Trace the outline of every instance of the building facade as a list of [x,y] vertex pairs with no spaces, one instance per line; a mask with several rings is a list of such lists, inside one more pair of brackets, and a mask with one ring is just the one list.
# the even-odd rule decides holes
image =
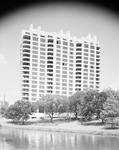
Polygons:
[[95,89],[99,90],[100,86],[100,47],[95,35],[92,39],[89,34],[85,39],[84,37],[80,38],[70,36],[70,31],[64,34],[62,29],[59,33],[53,33],[42,31],[40,26],[35,30],[31,24],[29,30],[22,30],[21,41],[21,64],[21,99],[25,100],[36,101],[40,99],[43,95],[50,94],[54,94],[68,96],[72,95],[76,90],[82,91],[88,88]]

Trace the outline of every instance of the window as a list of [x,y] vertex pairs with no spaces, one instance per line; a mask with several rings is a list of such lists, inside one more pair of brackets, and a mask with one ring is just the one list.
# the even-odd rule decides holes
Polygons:
[[90,72],[94,72],[94,70],[90,70]]
[[33,46],[33,49],[38,50],[38,47]]
[[88,76],[88,73],[84,73],[85,76]]
[[47,41],[45,39],[41,38],[40,41],[41,42],[45,43]]
[[62,75],[62,78],[67,78],[67,75]]
[[45,72],[45,69],[42,69],[41,67],[40,72]]
[[88,48],[88,44],[84,44],[84,48]]
[[32,89],[32,92],[37,92],[37,89]]
[[88,64],[88,61],[84,61],[84,64]]
[[48,39],[48,43],[53,43],[55,41],[52,39]]
[[36,42],[32,42],[34,43],[32,44],[37,46],[39,44]]
[[94,54],[90,54],[91,57],[94,57]]
[[32,66],[37,67],[38,65],[34,63],[33,62]]
[[94,50],[90,50],[90,53],[94,53],[95,51]]
[[56,49],[58,50],[56,51],[60,53],[61,52],[60,49]]
[[88,52],[88,49],[84,49],[84,52]]
[[56,85],[60,85],[60,82],[56,82]]
[[60,78],[56,78],[56,81],[60,81]]
[[67,86],[67,84],[66,83],[62,83],[62,86]]
[[88,60],[88,57],[84,57],[84,60]]
[[61,44],[61,41],[57,40],[57,44]]
[[63,41],[63,45],[67,46],[69,44],[67,42]]
[[42,51],[46,51],[44,50],[46,49],[41,47],[40,50]]
[[33,54],[38,54],[38,51],[33,51],[32,50]]
[[37,71],[39,69],[36,68],[32,68],[33,71]]
[[34,42],[35,41],[38,41],[38,37],[33,37]]
[[94,74],[90,74],[90,76],[94,76]]
[[88,56],[88,53],[84,53],[84,56]]
[[75,45],[72,43],[70,43],[70,46],[73,47]]
[[72,79],[73,79],[73,76],[70,76],[69,74],[69,78]]
[[45,44],[41,43],[40,42],[40,46],[45,47]]
[[26,35],[25,36],[24,34],[23,39],[26,39],[30,40],[30,36]]
[[92,49],[95,49],[95,46],[94,45],[90,45],[91,50]]
[[62,67],[63,70],[67,70],[67,67]]
[[61,46],[59,45],[57,45],[57,48],[61,48]]
[[56,74],[56,77],[60,77],[60,74]]
[[82,49],[81,48],[77,48],[76,51],[82,51]]
[[69,68],[70,71],[73,71],[73,68]]
[[35,97],[37,95],[35,93],[31,93],[33,94],[31,95]]
[[90,58],[91,61],[94,61],[94,58]]
[[55,55],[59,57],[62,55],[58,53]]
[[45,61],[45,57],[44,56],[40,56],[40,59],[44,59]]
[[97,45],[96,50],[99,50],[101,48],[98,46]]
[[60,70],[56,70],[56,73],[60,73]]
[[40,52],[40,55],[45,55],[45,53],[44,52]]
[[37,88],[37,85],[32,85],[32,88]]
[[37,84],[37,81],[33,80],[32,82],[33,84]]
[[38,55],[32,55],[33,58],[38,58]]
[[67,74],[67,71],[62,71],[63,74]]
[[88,69],[84,69],[85,72],[88,72]]
[[67,59],[62,59],[62,61],[67,62]]

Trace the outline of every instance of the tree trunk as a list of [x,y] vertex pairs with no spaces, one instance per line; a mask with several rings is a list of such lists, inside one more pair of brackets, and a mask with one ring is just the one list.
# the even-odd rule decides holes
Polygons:
[[53,117],[51,115],[50,120],[52,124],[53,121]]
[[22,125],[24,125],[24,118],[22,121]]

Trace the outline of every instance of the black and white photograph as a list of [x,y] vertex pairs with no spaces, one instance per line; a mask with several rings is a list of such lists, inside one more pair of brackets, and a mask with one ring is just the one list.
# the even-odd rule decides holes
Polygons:
[[31,1],[25,0],[23,1],[6,1],[1,3],[0,10],[0,150],[119,150],[119,68],[119,13],[117,1],[97,0],[88,1],[84,0],[75,1],[75,0],[65,1],[56,0],[42,1],[37,0]]

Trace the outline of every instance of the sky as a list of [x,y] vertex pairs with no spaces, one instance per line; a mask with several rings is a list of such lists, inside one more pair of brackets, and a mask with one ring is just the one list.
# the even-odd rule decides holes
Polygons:
[[40,5],[40,3],[37,3],[33,5],[26,5],[23,7],[13,11],[3,17],[0,18],[0,93],[1,99],[5,94],[5,99],[11,104],[12,104],[19,99],[20,71],[20,47],[21,29],[29,29],[30,24],[33,24],[34,28],[36,28],[40,25],[42,30],[50,32],[59,32],[62,28],[65,33],[70,30],[71,36],[75,36],[79,38],[83,36],[85,37],[90,33],[92,37],[96,35],[99,43],[101,47],[101,73],[100,88],[101,90],[105,89],[109,87],[113,88],[115,90],[119,90],[119,71],[118,67],[119,63],[119,16],[115,13],[108,9],[98,5],[78,3],[78,5],[74,3],[63,3],[45,4]]

